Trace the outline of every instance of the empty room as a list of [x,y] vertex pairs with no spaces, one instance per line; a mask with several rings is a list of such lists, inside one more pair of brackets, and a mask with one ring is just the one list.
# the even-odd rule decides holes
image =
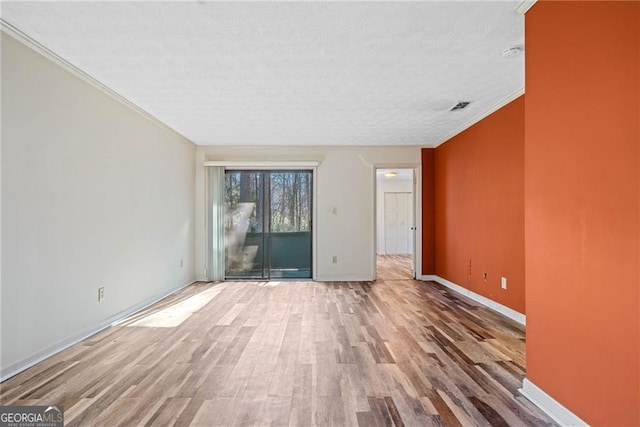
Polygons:
[[4,1],[0,3],[1,102],[0,107],[0,426],[640,426],[640,1],[567,1],[231,2],[195,1],[52,2]]

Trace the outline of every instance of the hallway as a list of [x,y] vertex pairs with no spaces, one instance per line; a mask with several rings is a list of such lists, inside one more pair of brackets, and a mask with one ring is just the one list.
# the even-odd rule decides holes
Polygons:
[[413,278],[412,267],[413,259],[411,255],[405,254],[395,254],[393,255],[377,255],[377,266],[376,271],[378,280],[410,280]]

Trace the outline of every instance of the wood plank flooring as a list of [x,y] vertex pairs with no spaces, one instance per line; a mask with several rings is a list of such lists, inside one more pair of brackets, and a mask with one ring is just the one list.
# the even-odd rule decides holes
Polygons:
[[200,425],[205,426],[312,426],[531,426],[554,425],[551,420],[516,392],[524,376],[525,354],[523,327],[435,284],[411,280],[410,258],[399,256],[379,256],[377,282],[248,282],[196,283],[136,315],[52,357],[0,385],[1,405],[64,404],[66,426]]
[[397,254],[392,255],[377,255],[377,279],[385,281],[392,280],[409,280],[413,278],[412,261],[411,255]]

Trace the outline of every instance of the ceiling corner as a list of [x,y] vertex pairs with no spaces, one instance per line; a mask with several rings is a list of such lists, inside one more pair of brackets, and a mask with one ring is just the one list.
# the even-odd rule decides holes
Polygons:
[[525,15],[524,14],[538,1],[536,0],[522,0],[518,5],[515,10],[517,13]]

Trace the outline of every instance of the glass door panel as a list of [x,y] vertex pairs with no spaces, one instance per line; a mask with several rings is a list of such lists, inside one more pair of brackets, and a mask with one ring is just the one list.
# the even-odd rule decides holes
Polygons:
[[225,278],[250,278],[261,279],[265,277],[266,240],[264,214],[264,176],[263,172],[247,171],[226,171],[225,176]]
[[312,171],[225,171],[225,279],[307,278],[312,278],[311,266],[312,194]]
[[312,171],[307,171],[269,172],[269,194],[270,204],[269,223],[270,227],[269,240],[270,253],[269,268],[269,274],[271,278],[311,278],[311,259],[312,193]]

